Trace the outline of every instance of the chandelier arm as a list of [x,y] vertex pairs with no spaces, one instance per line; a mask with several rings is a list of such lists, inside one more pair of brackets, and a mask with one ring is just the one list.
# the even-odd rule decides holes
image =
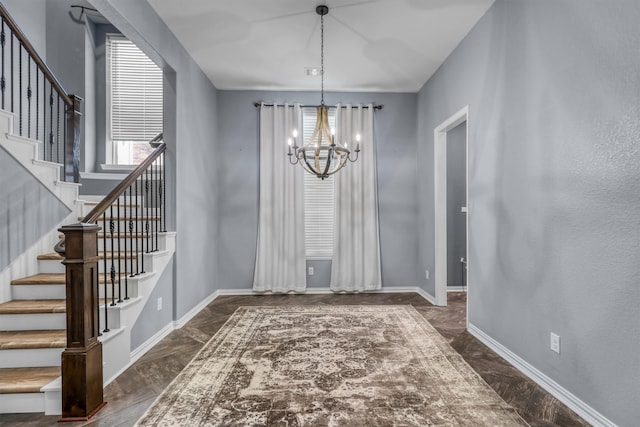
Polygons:
[[355,158],[353,159],[351,159],[351,151],[347,156],[347,157],[350,162],[354,162],[357,161],[359,155],[359,151],[361,150],[355,150]]
[[292,160],[292,158],[293,154],[291,153],[288,154],[289,163],[293,165],[297,165],[295,164],[299,163],[299,158],[296,156],[295,155],[296,159],[294,163]]

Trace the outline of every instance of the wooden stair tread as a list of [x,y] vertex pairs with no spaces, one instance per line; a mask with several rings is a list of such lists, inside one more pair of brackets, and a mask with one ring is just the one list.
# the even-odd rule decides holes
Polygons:
[[66,301],[62,299],[58,300],[14,300],[3,303],[0,304],[0,314],[32,314],[55,313],[65,313],[66,309]]
[[[59,254],[55,252],[52,252],[44,254],[38,255],[37,260],[57,260],[61,261],[65,258]],[[113,259],[131,259],[137,257],[138,253],[124,252],[124,246],[123,246],[120,254],[114,252]],[[104,259],[104,250],[97,253],[99,259]],[[111,255],[106,258],[111,259]]]
[[[66,273],[41,273],[30,276],[13,280],[10,285],[66,285]],[[110,284],[111,279],[109,274],[99,273],[99,283],[103,284],[107,279]],[[119,283],[119,276],[116,272],[115,282]],[[130,273],[125,272],[119,273],[124,277]]]
[[21,393],[39,393],[41,388],[57,378],[61,375],[61,369],[58,365],[53,367],[39,367],[17,368],[0,368],[0,394]]
[[15,349],[57,348],[66,348],[66,330],[34,330],[32,331],[0,331],[0,350]]

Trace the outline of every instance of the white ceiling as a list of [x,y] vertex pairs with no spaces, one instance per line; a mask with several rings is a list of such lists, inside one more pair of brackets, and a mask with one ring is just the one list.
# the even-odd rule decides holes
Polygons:
[[320,18],[315,11],[317,4],[326,4],[330,10],[325,19],[325,90],[334,91],[417,92],[459,43],[495,0],[217,0],[148,0],[218,89],[271,90],[319,90],[320,78],[305,75],[305,67],[320,67]]

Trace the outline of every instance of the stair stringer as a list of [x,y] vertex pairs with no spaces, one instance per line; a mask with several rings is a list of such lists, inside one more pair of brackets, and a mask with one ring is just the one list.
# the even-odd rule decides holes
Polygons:
[[42,143],[36,140],[20,136],[13,134],[13,127],[14,115],[4,110],[0,110],[0,145],[10,154],[42,184],[64,204],[73,211],[79,212],[78,207],[78,197],[80,184],[60,181],[61,164],[39,160],[38,154],[41,147]]

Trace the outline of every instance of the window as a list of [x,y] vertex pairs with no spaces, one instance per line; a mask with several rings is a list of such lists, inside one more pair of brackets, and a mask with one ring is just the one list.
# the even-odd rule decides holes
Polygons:
[[[324,260],[332,258],[333,250],[334,197],[334,175],[322,180],[309,173],[304,172],[304,193],[306,258],[314,260]],[[316,123],[317,111],[315,107],[302,107],[302,114],[304,144],[310,138]],[[329,109],[329,127],[335,127],[335,119],[336,113],[335,109]]]
[[148,142],[162,131],[163,127],[163,79],[162,70],[154,63],[133,43],[120,35],[107,35],[107,164],[132,165],[139,164],[152,150]]

